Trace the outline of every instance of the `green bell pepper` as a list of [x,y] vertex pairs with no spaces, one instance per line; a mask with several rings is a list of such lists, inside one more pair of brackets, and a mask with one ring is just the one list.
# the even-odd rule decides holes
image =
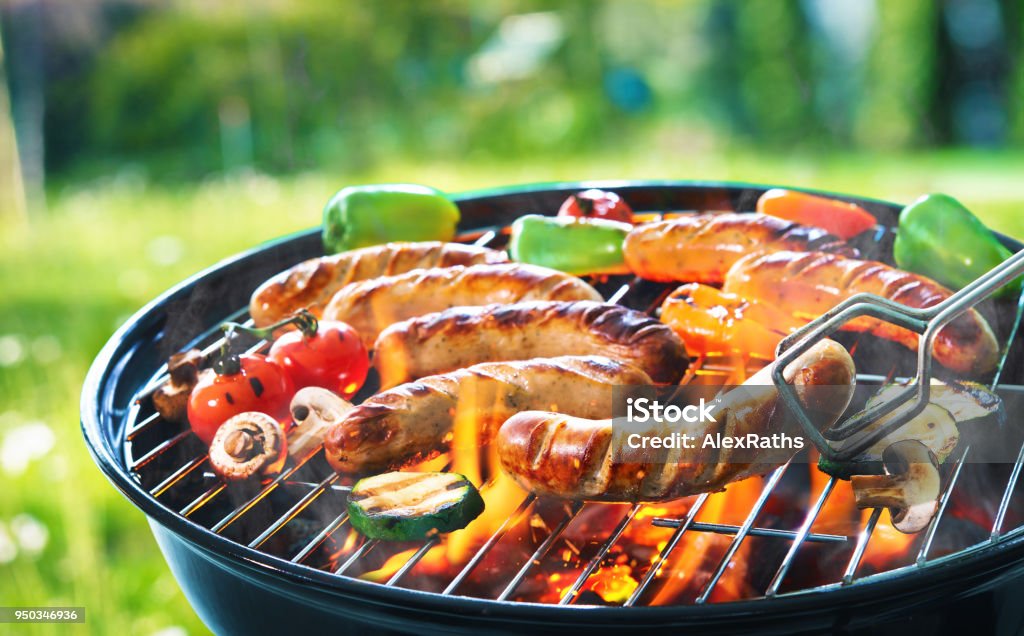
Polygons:
[[323,230],[323,244],[328,254],[395,241],[451,241],[461,216],[458,207],[437,189],[413,184],[382,184],[343,188],[331,198],[324,209]]
[[567,217],[551,217],[539,215],[527,215],[517,219],[512,225],[509,249],[510,256],[517,261],[546,267],[575,275],[607,273],[626,273],[623,252],[623,242],[632,225],[602,219]]
[[[1011,251],[1001,244],[990,230],[972,213],[957,200],[945,194],[930,194],[921,197],[901,211],[894,247],[895,262],[901,268],[927,276],[955,290],[962,288],[1012,255]],[[1017,279],[997,293],[999,297],[1017,296],[1021,290],[1021,279]]]

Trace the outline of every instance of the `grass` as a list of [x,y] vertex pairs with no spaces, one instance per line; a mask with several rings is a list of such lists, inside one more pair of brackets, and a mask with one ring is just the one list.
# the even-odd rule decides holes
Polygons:
[[995,229],[1023,238],[1024,154],[943,153],[905,156],[799,157],[723,154],[688,149],[667,139],[644,155],[584,157],[571,161],[539,160],[508,165],[405,163],[371,174],[347,175],[310,174],[281,180],[249,175],[172,188],[149,186],[128,171],[100,182],[69,185],[53,190],[50,211],[26,224],[0,224],[0,516],[0,605],[74,605],[87,607],[87,626],[25,626],[14,633],[195,634],[207,631],[188,606],[162,560],[143,517],[106,482],[87,455],[78,427],[78,393],[90,361],[115,328],[142,304],[177,281],[233,253],[288,232],[317,224],[322,204],[341,184],[376,181],[417,181],[454,191],[525,182],[608,178],[711,179],[799,185],[907,202],[924,191],[946,191],[964,201]]

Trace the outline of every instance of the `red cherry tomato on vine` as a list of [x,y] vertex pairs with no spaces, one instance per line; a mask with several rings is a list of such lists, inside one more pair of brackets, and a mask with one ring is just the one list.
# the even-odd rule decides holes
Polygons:
[[271,347],[268,358],[286,371],[291,378],[296,389],[310,386],[323,387],[348,399],[361,388],[366,378],[369,365],[368,354],[358,334],[351,326],[339,321],[320,320],[315,335],[305,335],[298,330],[288,332],[278,338]]
[[571,196],[563,202],[557,216],[596,218],[605,219],[629,223],[633,223],[633,212],[629,205],[616,193],[595,189],[590,189]]
[[187,410],[189,423],[194,433],[208,446],[221,425],[229,418],[239,413],[253,411],[263,412],[281,421],[289,418],[289,405],[295,391],[291,379],[281,367],[260,354],[244,354],[236,358],[240,366],[237,372],[225,374],[203,374],[191,392]]

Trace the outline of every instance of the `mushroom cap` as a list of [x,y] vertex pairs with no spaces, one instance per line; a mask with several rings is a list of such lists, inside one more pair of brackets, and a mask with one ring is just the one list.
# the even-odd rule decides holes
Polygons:
[[252,411],[238,414],[230,418],[219,428],[210,445],[209,455],[214,471],[226,480],[234,481],[243,480],[261,474],[267,474],[279,471],[284,464],[286,447],[285,436],[280,423],[268,414]]

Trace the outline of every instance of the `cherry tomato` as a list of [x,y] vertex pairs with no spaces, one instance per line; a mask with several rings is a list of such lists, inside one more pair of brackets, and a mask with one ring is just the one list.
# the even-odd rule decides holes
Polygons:
[[289,405],[294,393],[293,383],[285,371],[278,365],[259,354],[245,354],[238,357],[239,369],[237,373],[227,374],[203,374],[191,392],[187,410],[189,423],[194,433],[209,446],[221,425],[229,418],[239,413],[253,411],[263,412],[283,422],[289,417]]
[[600,218],[629,223],[633,223],[633,212],[629,205],[616,193],[595,189],[590,189],[571,196],[564,201],[557,215],[562,216]]
[[307,336],[298,330],[288,332],[278,338],[271,347],[268,358],[286,371],[291,378],[296,389],[310,386],[323,387],[348,399],[360,389],[366,378],[369,365],[368,354],[357,332],[350,326],[343,322],[323,320],[318,323],[316,334]]

